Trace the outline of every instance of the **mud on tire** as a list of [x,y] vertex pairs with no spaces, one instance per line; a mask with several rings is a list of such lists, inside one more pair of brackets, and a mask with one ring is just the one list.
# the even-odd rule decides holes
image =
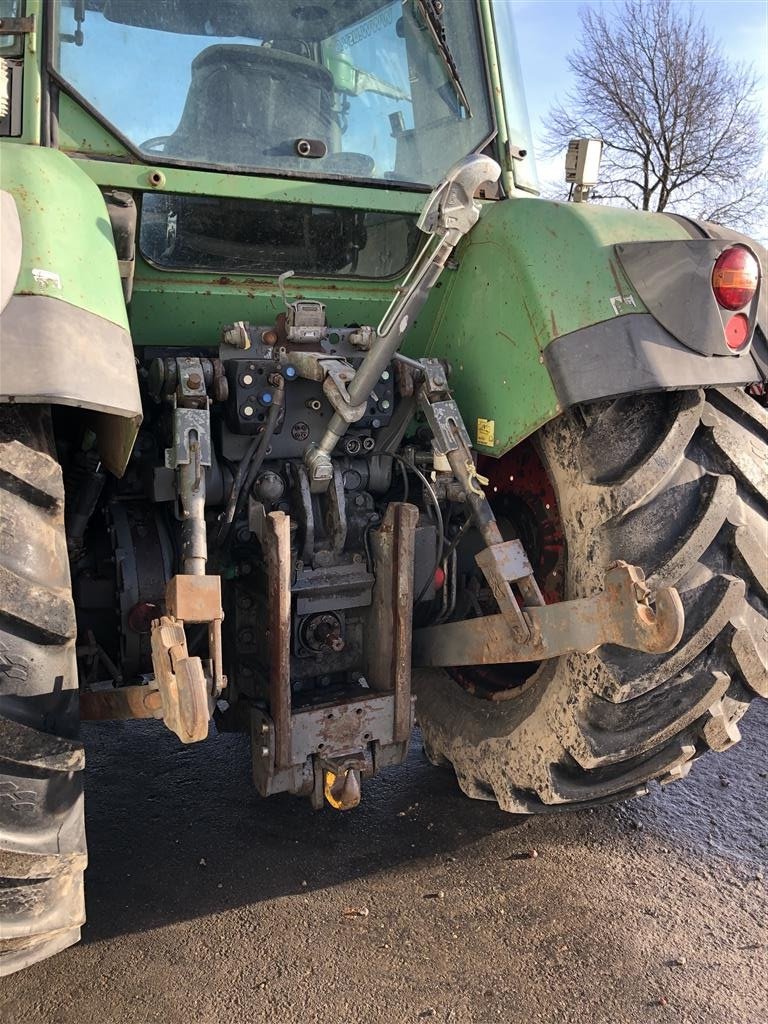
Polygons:
[[86,863],[82,783],[83,751],[76,739],[79,719],[75,645],[75,619],[64,530],[64,494],[60,467],[53,455],[49,411],[43,407],[0,407],[0,975],[8,974],[48,956],[78,940],[84,916],[83,871]]
[[738,723],[754,696],[768,697],[768,554],[766,550],[768,501],[768,417],[765,410],[739,388],[635,396],[573,409],[542,429],[536,440],[556,491],[567,544],[567,597],[585,596],[600,588],[605,568],[617,558],[642,566],[652,589],[669,584],[679,588],[687,620],[682,641],[675,651],[658,657],[607,645],[588,655],[572,655],[544,663],[510,699],[495,702],[474,697],[442,671],[421,671],[414,677],[418,716],[430,760],[452,763],[462,790],[473,798],[494,799],[508,812],[541,812],[561,805],[621,798],[643,792],[650,780],[671,781],[685,776],[696,758],[709,750],[724,751],[740,738]]

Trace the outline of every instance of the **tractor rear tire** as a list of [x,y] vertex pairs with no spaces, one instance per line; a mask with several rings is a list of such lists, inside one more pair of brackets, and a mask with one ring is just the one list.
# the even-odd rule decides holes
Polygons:
[[6,975],[47,957],[78,940],[84,917],[83,874],[86,862],[82,780],[83,748],[77,741],[79,718],[75,641],[76,628],[64,527],[64,494],[61,468],[55,459],[49,408],[41,406],[0,406],[0,975]]
[[664,783],[684,777],[701,753],[725,750],[741,737],[737,724],[754,696],[768,697],[768,553],[766,549],[768,501],[768,417],[765,410],[739,388],[638,395],[572,409],[540,430],[536,443],[556,493],[567,549],[566,598],[583,597],[601,588],[605,569],[618,558],[643,567],[650,587],[677,586],[685,608],[686,621],[683,639],[675,650],[660,657],[607,645],[589,654],[574,654],[545,662],[522,684],[486,700],[472,694],[444,671],[426,670],[414,674],[418,716],[428,757],[435,763],[452,763],[462,790],[471,797],[493,800],[510,812],[533,813],[624,798],[644,792],[652,779]]

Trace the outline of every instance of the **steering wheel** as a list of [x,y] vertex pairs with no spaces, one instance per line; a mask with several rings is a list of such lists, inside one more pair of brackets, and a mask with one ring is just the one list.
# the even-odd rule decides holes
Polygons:
[[165,146],[171,137],[170,135],[153,137],[140,144],[139,149],[152,152],[163,152]]

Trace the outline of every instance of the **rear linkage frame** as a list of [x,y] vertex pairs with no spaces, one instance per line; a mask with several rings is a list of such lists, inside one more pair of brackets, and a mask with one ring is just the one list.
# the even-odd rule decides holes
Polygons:
[[[448,367],[438,359],[410,359],[397,352],[408,328],[423,305],[456,244],[475,224],[481,210],[472,197],[481,182],[498,178],[499,166],[488,157],[472,156],[459,164],[429,198],[418,224],[430,237],[375,333],[361,327],[360,347],[367,351],[356,371],[347,363],[310,351],[291,361],[301,377],[319,381],[335,412],[319,445],[307,447],[304,459],[312,493],[325,494],[334,480],[331,455],[351,423],[359,419],[371,389],[393,357],[404,365],[414,384],[406,415],[378,453],[385,456],[397,448],[416,409],[422,411],[433,437],[435,476],[460,495],[485,546],[475,558],[500,609],[496,614],[412,630],[414,541],[419,509],[405,502],[391,502],[371,541],[376,574],[366,632],[367,691],[356,699],[330,705],[292,710],[290,673],[291,589],[290,517],[283,511],[269,512],[250,496],[249,525],[264,550],[268,577],[269,711],[254,706],[251,712],[254,782],[262,795],[285,791],[310,796],[313,805],[345,809],[359,804],[361,779],[405,758],[413,720],[410,666],[455,666],[539,661],[612,644],[650,653],[668,652],[680,642],[684,623],[683,605],[675,588],[660,588],[652,608],[642,569],[619,561],[607,570],[604,590],[587,597],[546,605],[520,539],[504,540],[476,469],[469,436],[448,384]],[[206,575],[205,468],[211,461],[209,402],[201,360],[187,357],[176,378],[173,446],[166,451],[166,466],[175,471],[178,517],[181,521],[182,571],[168,582],[165,614],[152,623],[153,683],[82,695],[86,717],[161,717],[185,744],[207,737],[209,719],[227,683],[222,671],[220,576]],[[326,329],[323,305],[304,300],[288,304],[287,328],[303,340],[320,338]],[[209,657],[188,656],[184,624],[207,623]],[[229,345],[238,326],[246,340],[245,324],[226,329]]]

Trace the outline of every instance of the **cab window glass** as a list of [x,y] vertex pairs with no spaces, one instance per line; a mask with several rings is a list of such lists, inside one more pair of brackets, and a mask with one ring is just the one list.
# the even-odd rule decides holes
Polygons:
[[434,185],[459,158],[484,145],[493,132],[478,14],[474,0],[444,4],[444,33],[469,103],[460,103],[448,63],[442,58],[418,4],[411,0],[329,0],[307,6],[282,0],[161,0],[60,0],[53,51],[53,68],[62,83],[151,161],[219,166],[234,170]]

